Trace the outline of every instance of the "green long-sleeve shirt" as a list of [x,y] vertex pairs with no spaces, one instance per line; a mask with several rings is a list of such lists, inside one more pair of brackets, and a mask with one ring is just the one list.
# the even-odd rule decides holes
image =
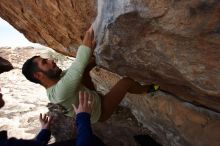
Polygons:
[[88,63],[91,53],[91,49],[83,45],[81,45],[78,50],[77,53],[76,58],[70,67],[67,71],[57,83],[49,88],[47,88],[47,93],[49,100],[53,103],[62,105],[67,111],[67,116],[74,117],[75,113],[73,109],[72,104],[78,105],[79,101],[79,91],[86,91],[92,94],[94,97],[93,104],[92,102],[93,107],[91,115],[91,119],[92,123],[93,123],[97,122],[100,116],[101,112],[101,100],[99,95],[94,91],[90,90],[80,83],[83,76],[84,71]]

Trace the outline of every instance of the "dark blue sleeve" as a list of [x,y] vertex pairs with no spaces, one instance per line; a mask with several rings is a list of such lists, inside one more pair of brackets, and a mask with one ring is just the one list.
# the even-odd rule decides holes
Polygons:
[[3,146],[41,146],[43,145],[39,144],[34,140],[26,140],[22,139],[10,138],[11,139],[2,140],[0,141],[0,145]]
[[37,142],[38,143],[42,145],[47,145],[50,139],[51,135],[51,131],[48,129],[41,129],[41,130],[38,135],[37,135],[35,139]]
[[34,140],[26,140],[22,139],[10,138],[8,139],[7,135],[7,131],[0,131],[0,146],[43,146],[41,145]]
[[90,114],[84,112],[82,113],[78,113],[76,116],[76,121],[77,133],[76,142],[76,146],[88,146],[92,145],[93,135],[91,127],[90,118]]

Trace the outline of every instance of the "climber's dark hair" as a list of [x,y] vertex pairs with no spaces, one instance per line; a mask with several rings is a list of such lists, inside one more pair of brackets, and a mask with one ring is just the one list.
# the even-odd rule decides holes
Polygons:
[[22,73],[26,78],[27,79],[32,82],[40,84],[40,81],[34,77],[34,73],[40,70],[39,69],[39,68],[36,62],[34,62],[34,59],[39,57],[41,56],[33,56],[33,57],[27,60],[23,65],[22,69]]

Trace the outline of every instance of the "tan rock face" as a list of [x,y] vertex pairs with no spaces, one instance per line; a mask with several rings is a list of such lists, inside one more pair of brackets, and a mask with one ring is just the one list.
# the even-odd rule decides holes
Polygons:
[[73,50],[81,41],[81,37],[84,33],[86,29],[88,29],[94,19],[96,15],[96,4],[95,0],[81,0],[80,2],[76,0],[35,0],[37,1],[31,0],[5,0],[0,2],[0,16],[7,21],[12,25],[18,30],[24,34],[30,41],[39,43],[50,47],[54,49],[59,52],[66,54],[72,55],[76,52]]
[[162,89],[187,101],[204,106],[219,112],[220,110],[220,65],[220,49],[220,1],[216,0],[210,1],[195,0],[187,1],[176,1],[164,0],[160,1],[150,0],[141,1],[143,0],[103,1],[99,0],[99,4],[98,15],[96,20],[98,43],[96,54],[98,64],[112,71],[124,76],[128,76],[144,84],[152,82],[160,84]]
[[[160,142],[165,146],[220,146],[220,133],[219,135],[220,127],[220,114],[194,105],[175,98],[175,97],[161,91],[158,91],[153,97],[149,94],[141,95],[127,94],[126,98],[123,100],[122,105],[130,108],[132,112],[139,121],[146,127],[154,133],[158,137]],[[119,80],[119,76],[117,75],[102,69],[94,68],[91,73],[93,80],[97,87],[97,89],[100,93],[104,94]]]

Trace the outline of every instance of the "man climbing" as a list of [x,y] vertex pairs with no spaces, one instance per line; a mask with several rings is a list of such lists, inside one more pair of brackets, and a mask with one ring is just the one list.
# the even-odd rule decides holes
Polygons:
[[67,111],[66,115],[73,117],[75,114],[72,108],[72,104],[78,104],[78,91],[86,91],[93,95],[95,99],[92,103],[93,107],[91,115],[91,120],[93,123],[99,121],[104,121],[108,119],[127,92],[137,94],[141,93],[146,92],[150,89],[150,86],[142,86],[138,83],[134,81],[129,78],[122,78],[103,98],[94,91],[94,87],[91,81],[89,74],[90,69],[94,66],[94,62],[92,65],[92,54],[94,43],[94,33],[92,27],[86,32],[82,45],[78,49],[77,53],[76,58],[65,74],[62,74],[62,70],[55,64],[53,60],[45,59],[39,56],[35,56],[27,60],[23,65],[22,72],[26,78],[32,82],[40,84],[46,88],[49,100],[53,103],[62,105]]

